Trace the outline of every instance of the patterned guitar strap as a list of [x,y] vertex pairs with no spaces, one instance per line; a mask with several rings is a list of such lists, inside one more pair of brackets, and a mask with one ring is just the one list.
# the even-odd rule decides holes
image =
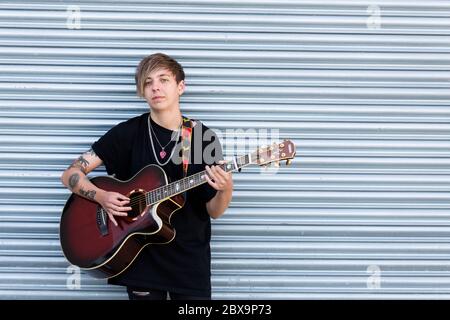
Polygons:
[[181,146],[182,150],[182,155],[183,173],[183,177],[187,176],[188,167],[190,158],[190,150],[192,135],[192,130],[194,125],[192,121],[186,117],[182,116],[183,120],[182,129],[182,142]]

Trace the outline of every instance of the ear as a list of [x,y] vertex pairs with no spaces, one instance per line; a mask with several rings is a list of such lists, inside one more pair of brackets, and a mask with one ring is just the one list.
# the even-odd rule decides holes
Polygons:
[[178,83],[178,91],[180,97],[184,92],[185,90],[185,82],[186,81],[182,80]]

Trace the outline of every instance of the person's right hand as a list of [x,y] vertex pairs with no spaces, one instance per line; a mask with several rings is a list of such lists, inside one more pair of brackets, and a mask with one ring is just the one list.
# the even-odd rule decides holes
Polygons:
[[108,215],[110,220],[117,226],[119,225],[113,216],[127,216],[127,212],[133,209],[130,207],[125,207],[126,204],[129,204],[130,199],[123,195],[119,193],[115,192],[111,192],[105,191],[99,198],[98,202],[106,211]]

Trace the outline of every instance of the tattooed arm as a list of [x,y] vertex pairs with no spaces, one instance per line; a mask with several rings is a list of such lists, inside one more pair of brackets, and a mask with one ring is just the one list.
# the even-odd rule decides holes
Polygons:
[[128,215],[125,211],[131,210],[131,207],[125,207],[124,205],[129,203],[129,198],[115,192],[108,192],[97,187],[87,178],[87,174],[99,166],[104,162],[100,159],[92,149],[90,149],[75,160],[63,173],[61,177],[61,182],[73,192],[90,200],[96,201],[106,210],[111,221],[117,226],[117,223],[113,216],[124,216]]
[[96,201],[98,200],[97,197],[100,191],[100,189],[93,185],[86,176],[91,171],[102,164],[102,160],[98,157],[92,149],[84,153],[75,160],[63,173],[61,177],[61,182],[73,192],[88,199]]

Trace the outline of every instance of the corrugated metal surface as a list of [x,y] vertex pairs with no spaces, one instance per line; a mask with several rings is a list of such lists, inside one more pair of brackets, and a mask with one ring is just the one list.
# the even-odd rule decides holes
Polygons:
[[[274,128],[297,144],[298,152],[292,167],[282,167],[277,175],[261,174],[259,168],[250,167],[235,175],[235,191],[232,205],[224,217],[213,223],[213,298],[274,299],[330,298],[450,298],[450,3],[446,1],[274,1],[265,0],[192,1],[30,1],[0,3],[0,298],[119,298],[127,298],[123,290],[82,274],[80,280],[62,256],[58,239],[58,218],[69,193],[59,183],[59,176],[69,163],[112,125],[147,110],[146,105],[135,97],[133,74],[139,59],[158,50],[174,56],[186,67],[188,91],[181,100],[184,113],[225,134],[226,129],[244,129],[240,133],[230,130],[226,138],[252,133],[246,129]],[[226,155],[242,152],[244,144],[225,140]]]

